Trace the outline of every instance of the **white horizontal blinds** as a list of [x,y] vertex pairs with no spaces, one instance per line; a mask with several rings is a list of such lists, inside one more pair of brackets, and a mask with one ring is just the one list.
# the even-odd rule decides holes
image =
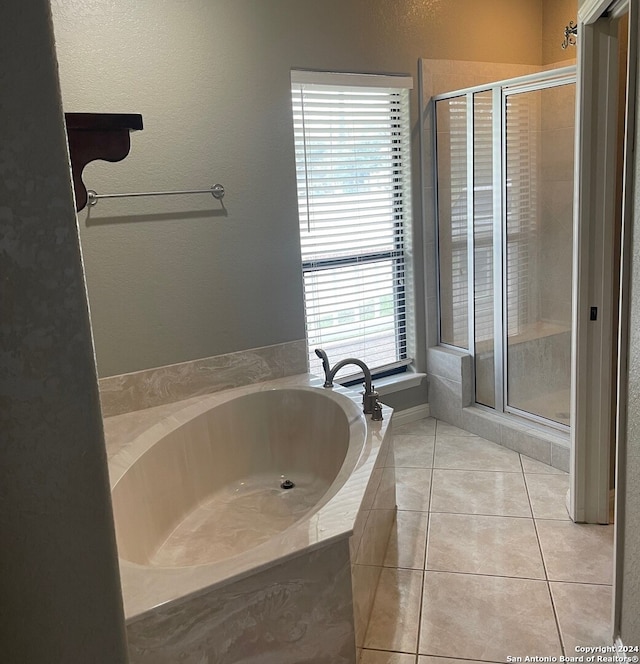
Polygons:
[[301,245],[304,280],[307,335],[312,369],[318,362],[313,350],[320,346],[337,359],[354,355],[376,369],[408,362],[406,346],[404,228],[403,222],[410,200],[410,147],[408,91],[402,88],[373,86],[375,77],[360,77],[356,85],[322,85],[314,74],[314,83],[297,82],[293,75],[292,91]]
[[508,336],[521,335],[526,325],[536,320],[535,301],[531,292],[536,280],[538,169],[539,115],[538,110],[540,93],[536,91],[506,96],[506,186],[507,246],[506,287]]
[[467,235],[468,213],[467,207],[468,187],[467,161],[468,157],[467,134],[467,100],[464,96],[436,102],[437,175],[440,290],[440,335],[441,341],[464,349],[468,349],[468,246]]

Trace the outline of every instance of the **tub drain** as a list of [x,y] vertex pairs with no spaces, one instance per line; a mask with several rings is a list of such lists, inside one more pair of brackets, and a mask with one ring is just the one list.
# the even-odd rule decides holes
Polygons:
[[295,487],[295,483],[288,479],[285,479],[280,485],[282,489],[291,489]]

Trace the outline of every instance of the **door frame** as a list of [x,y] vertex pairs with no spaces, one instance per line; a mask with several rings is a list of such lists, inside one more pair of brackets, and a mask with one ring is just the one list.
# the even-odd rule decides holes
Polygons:
[[[578,34],[576,128],[574,231],[573,271],[574,275],[573,308],[571,424],[571,481],[568,507],[573,522],[609,524],[610,427],[615,416],[610,399],[618,387],[613,379],[613,327],[619,304],[613,293],[614,238],[611,220],[615,213],[618,100],[618,45],[617,20],[629,5],[628,1],[586,0],[578,12]],[[628,62],[627,127],[624,138],[628,145],[632,84],[635,79],[635,57]],[[627,183],[632,166],[631,153],[627,148],[624,159],[624,176]],[[630,208],[627,204],[623,211],[622,228],[629,226]],[[590,320],[592,307],[597,307],[597,320]],[[630,38],[629,53],[633,50]],[[630,37],[633,32],[630,19]],[[624,188],[627,198],[629,187]]]

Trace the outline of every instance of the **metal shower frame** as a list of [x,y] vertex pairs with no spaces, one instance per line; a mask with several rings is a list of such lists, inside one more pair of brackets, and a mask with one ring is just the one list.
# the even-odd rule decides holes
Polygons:
[[443,342],[441,336],[440,267],[438,204],[438,179],[437,114],[434,109],[437,102],[460,97],[466,97],[466,137],[467,155],[472,155],[467,160],[467,257],[468,287],[468,349],[463,349],[473,356],[475,368],[475,313],[474,282],[475,278],[474,189],[474,162],[473,158],[474,132],[474,96],[479,93],[492,92],[493,143],[492,148],[493,170],[493,182],[500,182],[501,186],[493,188],[493,282],[494,308],[494,370],[495,408],[475,402],[476,406],[494,412],[511,414],[541,425],[565,432],[569,431],[569,426],[514,407],[507,404],[507,363],[505,342],[507,338],[507,304],[505,293],[507,278],[507,264],[505,259],[507,248],[506,225],[506,181],[504,170],[506,159],[506,101],[509,96],[576,83],[576,66],[570,66],[457,90],[433,96],[430,101],[434,107],[432,132],[435,138],[433,151],[436,228],[438,326],[438,344],[459,351],[460,347]]

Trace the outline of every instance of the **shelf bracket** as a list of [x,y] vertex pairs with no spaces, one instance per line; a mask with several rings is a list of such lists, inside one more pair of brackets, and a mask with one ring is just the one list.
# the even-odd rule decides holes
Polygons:
[[139,114],[81,113],[65,113],[66,124],[76,201],[76,211],[82,210],[87,204],[87,190],[82,179],[83,170],[88,163],[97,159],[115,162],[123,160],[128,154],[130,150],[130,131],[143,129],[142,116]]

